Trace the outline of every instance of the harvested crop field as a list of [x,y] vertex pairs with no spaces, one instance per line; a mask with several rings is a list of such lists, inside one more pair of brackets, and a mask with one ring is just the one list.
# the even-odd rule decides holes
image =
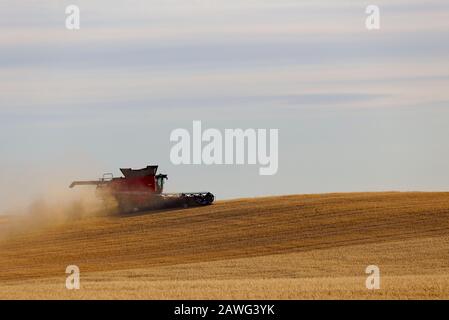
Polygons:
[[[211,206],[170,211],[148,212],[125,216],[91,217],[16,231],[0,237],[0,298],[107,299],[123,298],[154,299],[278,299],[429,298],[449,298],[449,193],[359,193],[285,196],[221,201]],[[67,290],[65,286],[67,265],[77,265],[81,271],[81,290]],[[381,285],[379,290],[368,290],[365,285],[367,265],[377,265],[380,269]],[[0,221],[1,233],[8,229],[9,219],[4,218]]]

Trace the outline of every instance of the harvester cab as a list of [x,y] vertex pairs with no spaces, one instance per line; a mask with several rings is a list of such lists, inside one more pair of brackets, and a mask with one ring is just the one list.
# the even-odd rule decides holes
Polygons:
[[156,191],[157,193],[161,193],[163,192],[163,188],[164,186],[165,180],[168,180],[168,176],[165,174],[158,174],[156,177]]
[[115,178],[111,173],[106,173],[99,180],[87,181],[73,181],[69,188],[82,185],[87,186],[97,186],[97,193],[102,199],[114,198],[118,205],[120,212],[129,212],[144,209],[179,206],[206,205],[212,204],[214,200],[213,194],[209,192],[177,193],[163,193],[164,184],[168,177],[166,174],[157,174],[158,165],[152,165],[141,169],[121,168],[120,170],[124,177]]

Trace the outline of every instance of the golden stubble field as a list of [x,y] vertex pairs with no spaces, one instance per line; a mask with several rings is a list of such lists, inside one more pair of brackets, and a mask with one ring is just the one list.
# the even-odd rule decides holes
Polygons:
[[[9,219],[1,219],[0,232],[5,233],[0,239],[0,298],[105,299],[129,298],[144,299],[344,299],[364,298],[379,299],[449,298],[449,193],[367,193],[304,195],[244,199],[218,202],[212,206],[159,212],[149,212],[127,216],[91,217],[9,232]],[[65,270],[68,265],[78,265],[81,271],[81,290],[67,290],[65,286]],[[367,290],[365,268],[369,265],[378,265],[381,275],[381,289]]]

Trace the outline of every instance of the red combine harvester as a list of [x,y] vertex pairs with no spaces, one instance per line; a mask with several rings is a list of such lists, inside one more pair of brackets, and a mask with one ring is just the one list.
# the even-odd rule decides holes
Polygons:
[[173,193],[163,193],[164,182],[168,178],[166,174],[157,174],[158,165],[152,165],[142,169],[121,168],[120,170],[124,177],[114,178],[111,173],[105,174],[99,180],[89,181],[73,181],[69,188],[81,185],[95,185],[98,196],[104,199],[113,198],[117,201],[120,213],[127,213],[145,209],[152,209],[181,206],[185,207],[192,206],[200,206],[213,204],[214,196],[211,192]]

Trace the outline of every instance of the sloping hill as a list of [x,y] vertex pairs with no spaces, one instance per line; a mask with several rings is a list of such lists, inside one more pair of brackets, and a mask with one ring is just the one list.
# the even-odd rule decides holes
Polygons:
[[[55,298],[304,298],[405,298],[428,297],[449,298],[449,193],[403,193],[392,192],[287,196],[223,201],[207,207],[148,213],[118,217],[93,217],[16,234],[0,241],[0,298],[50,297]],[[65,289],[66,266],[75,264],[80,267],[82,280],[80,290],[70,291]],[[379,266],[381,273],[381,289],[373,291],[365,288],[365,267],[373,264]]]

